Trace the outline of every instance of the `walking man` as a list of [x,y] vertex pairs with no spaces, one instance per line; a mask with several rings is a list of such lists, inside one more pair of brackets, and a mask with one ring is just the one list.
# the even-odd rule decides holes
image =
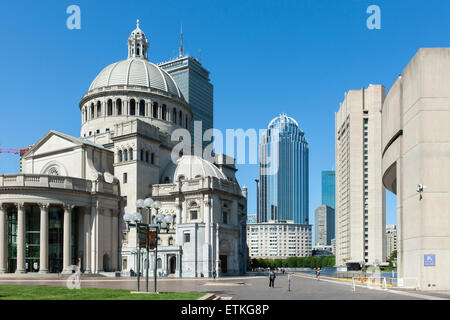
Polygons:
[[270,274],[269,275],[269,287],[275,288],[274,287],[274,283],[276,276],[274,270],[271,270]]
[[214,267],[212,274],[215,281],[217,275],[216,270]]

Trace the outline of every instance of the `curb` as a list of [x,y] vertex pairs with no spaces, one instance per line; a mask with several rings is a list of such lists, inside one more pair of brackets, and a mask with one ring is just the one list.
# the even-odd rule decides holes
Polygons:
[[214,294],[209,293],[200,298],[197,300],[218,300],[215,298],[219,298]]

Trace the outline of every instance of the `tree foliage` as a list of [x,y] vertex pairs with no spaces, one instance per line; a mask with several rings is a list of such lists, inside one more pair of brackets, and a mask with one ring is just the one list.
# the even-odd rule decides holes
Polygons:
[[258,268],[312,268],[335,267],[335,256],[308,256],[306,257],[291,257],[284,259],[269,259],[267,258],[263,259],[255,258],[251,260],[251,266],[253,269]]

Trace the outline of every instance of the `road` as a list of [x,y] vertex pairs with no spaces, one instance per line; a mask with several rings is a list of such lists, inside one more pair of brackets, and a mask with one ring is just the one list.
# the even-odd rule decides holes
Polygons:
[[[344,283],[322,277],[320,281],[306,275],[292,275],[291,280],[291,290],[288,291],[288,276],[279,274],[276,279],[274,288],[268,288],[268,278],[263,276],[254,276],[211,279],[167,278],[158,279],[158,291],[176,291],[214,293],[226,299],[241,300],[358,300],[410,300],[449,297],[448,295],[440,295],[425,293],[420,294],[416,293],[400,292],[391,290],[386,291],[357,286],[354,292],[350,283]],[[0,277],[0,284],[55,286],[65,286],[67,281],[64,277],[53,275],[29,275]],[[136,290],[136,278],[118,278],[82,276],[81,281],[81,287],[89,287],[119,289]],[[149,281],[149,289],[153,291],[153,281]],[[141,290],[145,289],[145,283],[142,279]]]

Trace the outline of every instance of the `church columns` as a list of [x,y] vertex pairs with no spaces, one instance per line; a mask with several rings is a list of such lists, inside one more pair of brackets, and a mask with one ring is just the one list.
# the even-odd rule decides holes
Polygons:
[[17,264],[16,273],[26,273],[25,264],[25,233],[26,227],[25,222],[25,209],[23,203],[18,203],[17,206]]
[[48,262],[48,210],[49,206],[47,203],[39,204],[40,210],[40,262],[39,273],[49,273]]
[[91,256],[90,251],[91,253],[91,214],[89,210],[89,208],[85,208],[84,213],[84,218],[83,216],[84,222],[84,260],[84,273],[91,273]]
[[71,251],[72,251],[71,238],[71,217],[73,206],[71,205],[64,205],[64,216],[63,242],[63,273],[72,273],[72,270],[70,268],[72,260]]
[[4,208],[2,203],[0,203],[0,274],[6,272],[7,270],[7,258],[8,254],[7,247],[8,243],[7,232],[7,220],[6,209]]

